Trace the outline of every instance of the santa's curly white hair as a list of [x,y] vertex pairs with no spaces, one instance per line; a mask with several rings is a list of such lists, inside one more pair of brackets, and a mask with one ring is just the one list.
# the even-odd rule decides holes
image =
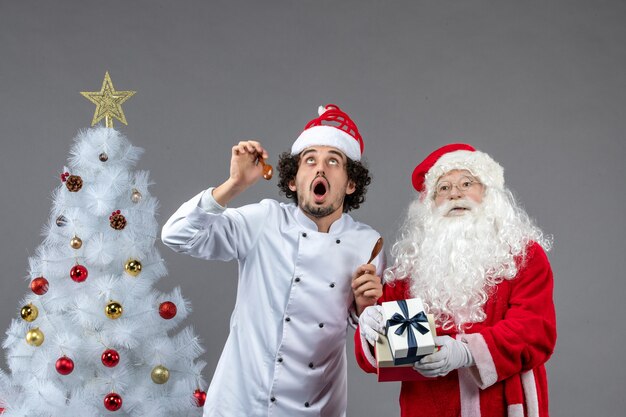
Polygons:
[[[427,174],[421,196],[411,204],[408,210],[397,241],[390,250],[395,263],[384,271],[385,283],[400,279],[410,279],[410,288],[412,296],[421,298],[428,313],[434,314],[437,324],[446,330],[456,326],[459,332],[472,323],[482,322],[486,318],[483,307],[495,286],[506,279],[513,279],[525,260],[526,250],[531,242],[536,242],[548,251],[551,246],[551,239],[536,226],[503,183],[503,178],[494,182],[487,179],[481,204],[465,199],[464,203],[473,208],[464,215],[457,217],[447,217],[442,214],[447,212],[446,206],[436,207],[433,190],[436,179]],[[441,165],[435,165],[434,170],[429,170],[429,174],[436,174],[437,178],[448,170],[457,169],[467,170],[482,182],[478,174],[481,170],[466,164],[458,166],[446,166],[446,170],[441,170]]]

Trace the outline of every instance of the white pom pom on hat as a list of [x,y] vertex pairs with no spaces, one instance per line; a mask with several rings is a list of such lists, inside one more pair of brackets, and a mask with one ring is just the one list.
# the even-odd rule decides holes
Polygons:
[[319,117],[308,122],[303,131],[292,145],[291,154],[295,156],[305,149],[312,146],[330,146],[338,149],[344,153],[347,157],[355,161],[360,161],[364,146],[362,138],[356,125],[347,114],[334,104],[328,104],[318,108]]
[[434,151],[423,160],[414,170],[412,176],[412,182],[415,189],[421,193],[425,192],[432,193],[437,180],[446,173],[452,170],[467,170],[475,176],[484,184],[488,187],[494,187],[500,189],[504,188],[504,171],[502,167],[486,153],[477,150],[470,145],[461,143],[446,145]]

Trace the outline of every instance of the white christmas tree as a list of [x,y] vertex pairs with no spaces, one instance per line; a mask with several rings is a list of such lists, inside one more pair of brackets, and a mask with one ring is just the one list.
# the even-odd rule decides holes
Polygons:
[[149,174],[145,171],[131,171],[144,151],[131,145],[123,135],[112,127],[113,117],[126,123],[120,104],[135,92],[115,91],[107,72],[101,91],[82,94],[98,105],[93,124],[104,118],[106,127],[90,128],[78,134],[54,195],[50,218],[44,229],[44,240],[29,261],[30,293],[20,302],[21,310],[8,329],[4,344],[10,373],[0,372],[0,410],[4,408],[3,417],[138,416],[199,416],[204,399],[202,369],[206,364],[197,358],[203,351],[192,329],[187,327],[174,334],[178,325],[190,314],[190,306],[177,287],[169,295],[157,291],[153,285],[168,273],[155,245],[158,227],[155,217],[158,202],[149,192]]

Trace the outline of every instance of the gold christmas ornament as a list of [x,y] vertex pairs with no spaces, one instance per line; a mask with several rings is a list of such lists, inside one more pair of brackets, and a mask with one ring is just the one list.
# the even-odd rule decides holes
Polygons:
[[142,195],[139,190],[138,190],[134,188],[133,187],[131,197],[131,201],[135,204],[140,202],[142,198]]
[[136,93],[135,91],[116,91],[107,70],[100,92],[81,92],[80,94],[96,105],[96,109],[92,121],[92,127],[104,118],[106,127],[113,128],[113,117],[127,126],[127,122],[121,106],[124,102]]
[[105,308],[105,313],[109,319],[116,319],[120,317],[121,316],[123,312],[123,308],[121,304],[117,302],[113,301],[110,301]]
[[37,347],[41,346],[43,343],[45,338],[43,333],[39,328],[35,328],[30,330],[29,330],[26,335],[26,341],[29,345]]
[[127,261],[125,265],[125,269],[126,273],[127,273],[133,277],[137,277],[140,273],[142,269],[142,265],[141,262],[135,259],[131,259]]
[[161,365],[157,365],[159,366],[154,367],[151,373],[151,377],[154,383],[158,384],[162,384],[166,383],[169,379],[170,374],[168,369]]
[[82,247],[82,241],[79,237],[75,236],[70,240],[70,246],[74,249],[78,249]]
[[29,304],[21,308],[21,316],[24,320],[28,322],[32,322],[37,319],[38,315],[38,308],[32,304]]

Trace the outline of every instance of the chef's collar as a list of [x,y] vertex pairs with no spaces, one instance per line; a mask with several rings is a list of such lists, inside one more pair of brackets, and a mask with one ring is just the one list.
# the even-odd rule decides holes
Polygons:
[[[297,222],[304,227],[311,231],[318,232],[318,228],[316,223],[308,217],[306,215],[299,206],[296,206],[296,210],[295,217]],[[342,213],[341,217],[334,222],[330,225],[328,233],[333,234],[339,233],[344,227],[346,217],[345,213]]]

